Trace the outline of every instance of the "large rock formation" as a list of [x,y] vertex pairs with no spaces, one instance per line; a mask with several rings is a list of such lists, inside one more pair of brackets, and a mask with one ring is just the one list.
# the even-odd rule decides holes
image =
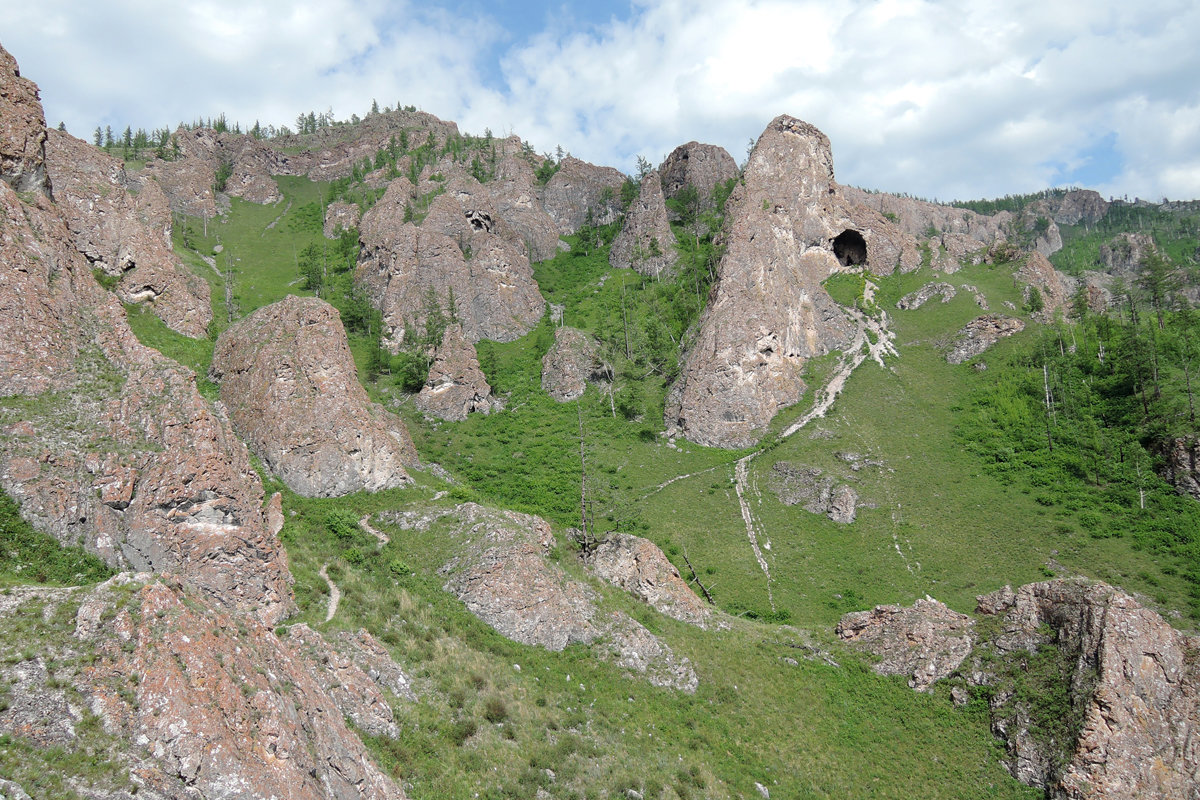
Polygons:
[[410,480],[403,466],[417,462],[415,450],[404,425],[378,405],[371,403],[360,383],[338,311],[321,299],[291,296],[260,309],[224,331],[216,345],[209,376],[221,384],[221,396],[236,431],[271,470],[294,491],[305,496],[334,497],[361,490],[374,491],[404,485]]
[[[277,535],[280,518],[269,521],[262,488],[243,445],[197,391],[194,374],[136,341],[115,298],[100,288],[55,205],[38,192],[23,200],[5,183],[0,184],[0,218],[5,234],[0,241],[0,308],[7,323],[0,327],[0,393],[30,395],[30,401],[0,409],[0,485],[19,503],[23,517],[64,543],[82,545],[114,566],[179,573],[216,603],[257,613],[266,622],[278,621],[291,605],[290,577]],[[14,86],[23,87],[10,63],[8,71],[0,70],[0,95],[12,96]],[[0,138],[0,160],[12,161],[25,139]],[[40,106],[24,109],[34,122],[41,117]],[[28,127],[6,119],[8,129],[24,132]]]
[[326,209],[323,227],[323,233],[326,238],[337,239],[342,231],[358,227],[361,217],[361,213],[358,204],[337,201],[330,204]]
[[1101,245],[1099,255],[1101,269],[1108,274],[1121,277],[1127,280],[1134,278],[1141,272],[1143,262],[1148,254],[1158,249],[1151,234],[1137,233],[1121,233],[1105,244]]
[[1008,212],[1000,212],[992,216],[978,214],[970,210],[879,192],[869,192],[853,187],[841,187],[841,192],[849,202],[869,207],[884,215],[906,233],[914,237],[933,238],[940,243],[941,237],[946,234],[960,234],[974,241],[977,249],[1008,239],[1007,228],[1012,223],[1012,215]]
[[705,627],[713,612],[684,582],[677,569],[656,545],[640,537],[620,533],[610,535],[597,545],[587,563],[597,576],[627,591],[665,615],[689,624]]
[[771,123],[754,148],[741,185],[736,188],[727,205],[727,250],[718,268],[717,281],[668,400],[666,419],[668,429],[679,428],[688,439],[708,446],[743,447],[755,442],[776,412],[799,399],[804,389],[801,373],[807,360],[846,346],[852,339],[852,325],[820,283],[842,267],[834,250],[851,250],[865,260],[865,241],[860,231],[840,228],[829,140],[818,129],[791,117],[780,116]]
[[417,407],[427,414],[449,421],[464,421],[470,413],[490,413],[497,404],[491,397],[491,389],[480,367],[474,346],[463,335],[461,325],[447,326],[444,332],[442,342],[434,356],[426,382],[414,401]]
[[1054,194],[1032,203],[1028,210],[1034,215],[1048,218],[1057,225],[1072,225],[1085,224],[1094,225],[1106,216],[1110,204],[1093,190],[1072,190],[1059,194]]
[[364,287],[381,313],[393,346],[398,347],[406,325],[422,326],[435,300],[441,311],[449,316],[451,304],[468,340],[490,339],[508,342],[530,332],[545,310],[520,236],[503,221],[478,183],[468,178],[454,181],[444,194],[433,199],[427,217],[420,226],[404,221],[415,192],[406,178],[391,182],[385,196],[361,219],[362,245],[355,281]]
[[970,321],[957,333],[951,349],[945,359],[952,364],[961,364],[972,359],[986,351],[998,341],[1024,330],[1025,324],[1019,319],[998,314],[987,314]]
[[1180,494],[1189,495],[1200,502],[1200,438],[1194,437],[1187,438],[1170,438],[1161,443],[1159,449],[1163,459],[1163,466],[1161,472],[1163,478],[1173,485]]
[[52,193],[45,163],[45,147],[47,131],[36,84],[21,76],[16,60],[0,46],[0,83],[3,89],[0,93],[0,178],[16,192],[35,192],[48,196]]
[[873,667],[878,674],[907,676],[910,688],[926,692],[934,682],[954,672],[970,653],[975,640],[972,618],[955,612],[940,602],[928,597],[911,606],[881,605],[871,610],[850,613],[843,616],[835,631],[843,641],[855,643],[881,658]]
[[171,213],[165,196],[156,181],[134,182],[127,177],[123,163],[68,134],[50,130],[47,145],[47,168],[55,189],[55,199],[74,238],[76,248],[82,252],[94,268],[119,281],[114,290],[124,303],[146,303],[170,328],[194,338],[203,336],[212,317],[209,284],[184,266],[174,254],[171,242]]
[[604,612],[599,608],[595,591],[587,584],[574,579],[548,558],[555,541],[548,524],[538,517],[490,509],[469,502],[451,510],[430,509],[399,512],[392,517],[401,527],[423,529],[433,526],[458,542],[458,553],[439,570],[446,576],[445,589],[456,595],[474,615],[511,640],[558,651],[574,643],[594,645],[597,654],[630,671],[644,675],[652,684],[693,692],[699,683],[688,659],[676,656],[664,643],[623,612]]
[[499,161],[495,169],[495,176],[485,186],[491,201],[500,216],[519,237],[530,260],[536,262],[554,257],[566,244],[561,241],[559,228],[541,205],[537,181],[533,166],[527,158],[517,155],[508,155]]
[[577,232],[588,219],[589,211],[594,224],[607,224],[616,220],[621,212],[620,189],[626,177],[617,170],[609,167],[598,167],[567,155],[560,163],[560,167],[543,189],[543,208],[557,226],[560,234],[567,235]]
[[[986,644],[992,659],[976,659],[969,671],[970,682],[988,687],[995,731],[1007,739],[1012,774],[1027,784],[1044,786],[1052,796],[1071,799],[1131,798],[1196,800],[1200,795],[1200,743],[1195,736],[1200,722],[1200,639],[1182,634],[1131,597],[1105,584],[1058,580],[1005,590],[980,598],[980,613],[1003,616],[999,630]],[[1067,686],[1065,707],[1045,713],[1029,706],[1029,691],[1016,692],[1015,685],[1045,678],[1046,663],[1061,671]],[[1041,678],[1026,671],[1037,653],[1043,668]],[[1066,741],[1046,735],[1045,727],[1068,730]]]
[[613,376],[613,368],[601,359],[597,342],[577,328],[561,327],[555,329],[555,342],[542,359],[541,385],[543,389],[558,402],[567,402],[582,397],[588,383],[611,383]]
[[670,227],[661,184],[658,173],[651,171],[642,179],[638,196],[627,211],[623,228],[612,244],[609,261],[614,268],[631,268],[644,275],[657,278],[670,276],[678,259],[676,248],[676,238]]
[[[27,654],[32,644],[11,633],[0,638],[0,678],[17,689],[17,701],[0,712],[0,731],[36,748],[101,749],[95,756],[119,768],[128,786],[90,785],[92,770],[69,775],[70,787],[85,797],[126,798],[131,796],[178,800],[200,797],[267,797],[401,800],[404,792],[379,770],[344,719],[387,735],[391,712],[374,682],[353,663],[338,661],[335,671],[322,660],[329,649],[314,632],[282,640],[256,620],[215,608],[173,579],[156,581],[146,575],[122,575],[91,589],[13,589],[0,598],[2,616],[55,620],[41,627],[36,658]],[[320,684],[333,676],[355,689],[334,699]],[[80,721],[89,714],[98,716],[100,734],[89,737]]]
[[1016,273],[1017,280],[1026,285],[1025,295],[1028,302],[1034,287],[1038,290],[1042,303],[1042,308],[1034,313],[1035,318],[1043,322],[1051,322],[1059,311],[1065,312],[1069,307],[1071,296],[1069,279],[1059,273],[1042,253],[1036,251],[1030,253]]
[[700,202],[706,206],[712,204],[715,187],[738,177],[739,170],[736,162],[724,148],[692,141],[675,148],[661,164],[658,171],[661,176],[662,190],[666,198],[671,199],[688,186],[696,187]]

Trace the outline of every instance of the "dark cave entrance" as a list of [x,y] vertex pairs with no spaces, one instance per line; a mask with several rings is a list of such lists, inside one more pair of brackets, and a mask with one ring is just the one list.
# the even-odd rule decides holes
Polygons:
[[833,239],[832,244],[834,253],[839,263],[845,266],[856,266],[866,264],[867,260],[867,246],[863,235],[858,231],[851,229],[847,229]]

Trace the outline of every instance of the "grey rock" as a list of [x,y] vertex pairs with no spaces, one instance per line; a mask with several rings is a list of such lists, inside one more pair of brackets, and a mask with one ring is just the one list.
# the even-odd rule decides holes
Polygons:
[[882,675],[907,675],[910,688],[925,692],[936,681],[954,672],[970,653],[975,640],[971,618],[953,611],[940,602],[927,597],[910,607],[893,605],[877,606],[872,610],[851,613],[843,616],[835,631],[843,641],[855,643],[882,658],[873,668]]
[[739,170],[735,160],[724,148],[693,141],[675,148],[667,157],[657,170],[661,177],[662,191],[667,199],[673,198],[687,186],[695,187],[702,203],[706,206],[711,206],[714,189],[719,185],[738,177]]
[[452,325],[447,327],[433,360],[426,383],[415,399],[416,406],[427,414],[449,421],[463,421],[471,413],[489,413],[499,405],[491,396],[491,389],[480,367],[474,346],[464,338],[461,326]]
[[640,537],[618,533],[610,535],[596,547],[588,562],[590,568],[599,577],[627,591],[665,615],[690,624],[706,627],[712,611],[686,584],[675,567],[655,544]]
[[1011,336],[1023,330],[1026,324],[1019,319],[998,314],[991,314],[978,317],[965,325],[957,334],[951,350],[945,357],[950,364],[961,364],[983,353],[1001,339]]
[[600,358],[598,343],[577,328],[561,327],[555,330],[555,343],[542,359],[541,385],[544,390],[559,402],[567,402],[581,397],[589,384],[611,383],[613,376],[612,368]]
[[590,211],[594,224],[603,225],[615,221],[621,213],[620,189],[626,177],[617,170],[607,167],[598,167],[567,155],[560,163],[560,167],[543,189],[542,202],[543,208],[556,225],[560,234],[565,235],[577,232],[585,223]]
[[614,268],[631,268],[644,275],[657,278],[671,276],[678,259],[675,236],[670,227],[662,189],[658,174],[652,171],[642,179],[638,196],[627,211],[623,228],[612,244],[609,261]]
[[903,310],[913,310],[919,308],[935,296],[940,296],[942,303],[947,303],[956,296],[956,290],[951,284],[943,282],[928,283],[919,289],[906,295],[895,304],[897,308]]

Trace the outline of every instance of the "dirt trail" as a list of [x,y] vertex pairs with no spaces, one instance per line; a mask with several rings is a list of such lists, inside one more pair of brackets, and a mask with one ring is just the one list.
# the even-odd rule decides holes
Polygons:
[[370,514],[366,514],[359,522],[360,527],[365,531],[377,538],[382,545],[386,545],[391,539],[384,533],[370,525]]
[[330,622],[336,614],[341,598],[341,593],[338,587],[331,579],[328,574],[328,568],[329,564],[325,563],[319,571],[319,575],[324,579],[328,586],[330,591],[330,596],[325,618],[325,622]]
[[283,212],[273,221],[266,225],[261,235],[264,238],[266,231],[274,228],[280,220],[281,221],[292,208],[292,203],[290,200]]

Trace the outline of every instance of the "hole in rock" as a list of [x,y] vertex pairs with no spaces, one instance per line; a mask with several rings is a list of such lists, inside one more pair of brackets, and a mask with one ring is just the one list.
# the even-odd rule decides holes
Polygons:
[[865,264],[867,260],[867,247],[863,235],[855,230],[847,229],[833,239],[832,244],[834,253],[840,264],[844,266],[855,266]]

